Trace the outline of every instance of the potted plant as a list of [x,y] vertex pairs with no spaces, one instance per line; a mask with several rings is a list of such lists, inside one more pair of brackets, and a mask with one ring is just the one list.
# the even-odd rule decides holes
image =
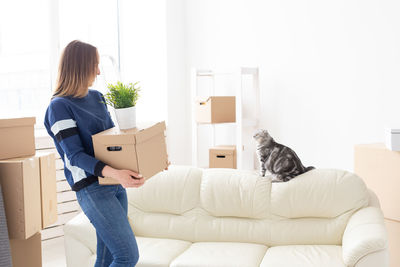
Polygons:
[[108,84],[107,87],[109,90],[104,96],[107,104],[111,106],[115,109],[115,113],[119,128],[123,130],[132,128],[136,127],[136,103],[139,96],[140,86],[138,86],[138,82],[126,84],[119,81],[115,84]]

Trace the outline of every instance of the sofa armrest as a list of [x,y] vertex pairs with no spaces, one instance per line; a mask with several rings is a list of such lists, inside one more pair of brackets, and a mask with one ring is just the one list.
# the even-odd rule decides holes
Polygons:
[[69,267],[93,267],[95,264],[96,258],[96,254],[93,254],[93,253],[88,247],[78,240],[71,236],[67,235],[64,238],[65,251],[66,261],[66,266]]
[[[362,258],[368,255],[379,251],[386,250],[388,245],[386,229],[384,223],[383,214],[379,208],[370,206],[361,209],[352,215],[345,229],[342,242],[342,250],[343,260],[346,265],[351,267],[356,265]],[[386,265],[382,262],[382,267]],[[387,260],[383,259],[385,262],[389,262]]]
[[[78,266],[73,263],[78,262],[85,263],[90,261],[92,256],[96,254],[96,243],[97,241],[95,228],[92,225],[89,220],[83,212],[81,212],[76,216],[65,224],[63,228],[65,237],[65,246],[66,252],[67,266]],[[91,265],[81,264],[80,266],[89,266]]]

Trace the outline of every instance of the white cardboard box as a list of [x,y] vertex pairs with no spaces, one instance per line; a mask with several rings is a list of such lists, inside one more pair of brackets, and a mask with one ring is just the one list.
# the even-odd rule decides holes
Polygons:
[[400,151],[400,128],[386,128],[385,131],[385,144],[388,149],[394,151]]

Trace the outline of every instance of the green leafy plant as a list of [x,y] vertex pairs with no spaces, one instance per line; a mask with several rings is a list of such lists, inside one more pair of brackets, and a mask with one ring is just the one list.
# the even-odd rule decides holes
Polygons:
[[107,104],[110,105],[116,109],[126,108],[133,107],[136,105],[137,100],[139,96],[140,86],[137,86],[139,82],[124,84],[118,80],[117,84],[108,84],[107,87],[110,90],[104,96]]

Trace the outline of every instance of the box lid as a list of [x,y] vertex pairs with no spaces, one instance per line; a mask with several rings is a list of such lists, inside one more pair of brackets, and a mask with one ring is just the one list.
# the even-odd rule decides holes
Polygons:
[[36,118],[34,117],[24,117],[20,118],[14,118],[0,119],[0,128],[12,127],[25,126],[34,125],[36,122]]
[[134,144],[137,142],[142,142],[162,132],[166,129],[165,122],[163,121],[155,124],[149,127],[146,127],[151,123],[143,123],[134,128],[126,130],[121,130],[116,127],[109,129],[99,133],[92,136],[93,141],[97,141],[104,144]]
[[0,160],[0,163],[24,163],[28,162],[32,164],[34,164],[34,161],[40,158],[36,155],[32,155],[34,156],[20,157],[12,158],[8,159],[4,159]]
[[150,127],[139,130],[136,134],[136,142],[139,143],[143,142],[161,133],[163,134],[166,128],[165,121],[164,121],[157,123]]
[[98,142],[105,144],[133,144],[135,143],[135,139],[133,137],[134,133],[135,133],[139,130],[136,128],[124,131],[120,130],[118,127],[114,127],[94,135],[92,137],[93,142],[97,141]]
[[234,96],[209,96],[207,97],[197,97],[195,101],[199,104],[205,104],[207,102],[214,100],[230,100],[236,97]]
[[235,153],[236,151],[236,146],[232,145],[233,146],[216,146],[209,149],[212,154],[221,154],[230,155]]

